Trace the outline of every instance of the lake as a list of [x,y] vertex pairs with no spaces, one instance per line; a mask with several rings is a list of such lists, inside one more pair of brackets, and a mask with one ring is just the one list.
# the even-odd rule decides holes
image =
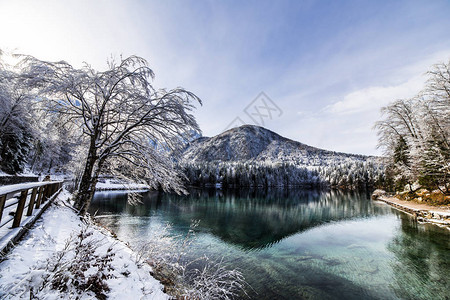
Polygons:
[[448,299],[450,283],[450,231],[430,224],[419,224],[410,216],[383,203],[371,200],[368,193],[347,193],[328,191],[282,190],[192,190],[187,197],[154,192],[143,193],[142,204],[133,206],[127,203],[127,194],[120,192],[96,192],[89,212],[101,216],[98,220],[115,232],[120,239],[134,245],[153,238],[156,230],[171,222],[171,234],[186,235],[192,220],[200,220],[193,249],[189,254],[193,258],[204,254],[216,259],[224,258],[224,262],[231,268],[237,268],[242,272],[252,289],[247,290],[250,299]]

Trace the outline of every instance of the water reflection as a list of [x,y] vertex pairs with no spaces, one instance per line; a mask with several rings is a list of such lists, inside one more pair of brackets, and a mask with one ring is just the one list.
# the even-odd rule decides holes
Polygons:
[[409,216],[399,212],[384,204],[371,201],[367,194],[294,190],[237,190],[227,191],[205,190],[192,190],[190,195],[184,197],[153,192],[143,194],[143,205],[130,206],[124,193],[97,193],[89,210],[105,216],[99,220],[111,228],[121,238],[131,243],[151,238],[155,227],[168,222],[173,223],[173,234],[185,233],[192,219],[201,219],[197,244],[192,252],[193,258],[206,254],[214,258],[225,257],[232,268],[239,267],[256,293],[249,295],[254,299],[446,299],[450,268],[450,231],[417,223]]
[[401,230],[388,245],[388,249],[394,254],[396,259],[392,261],[392,266],[395,282],[392,283],[392,287],[395,291],[397,295],[403,299],[450,299],[448,294],[450,285],[450,279],[448,275],[450,268],[450,237],[448,229],[442,228],[429,224],[418,224],[414,219],[410,218],[404,214],[397,213],[401,220]]
[[188,227],[192,219],[200,220],[200,230],[208,231],[226,242],[247,249],[260,249],[271,245],[293,234],[304,231],[328,222],[386,214],[391,210],[383,205],[376,206],[365,194],[346,194],[339,192],[328,192],[297,190],[232,190],[228,191],[206,190],[194,190],[187,196],[181,196],[152,192],[143,195],[143,205],[132,206],[127,203],[126,194],[97,193],[91,207],[91,213],[99,210],[110,214],[119,213],[124,213],[136,216],[147,216],[162,210],[168,221],[179,227]]

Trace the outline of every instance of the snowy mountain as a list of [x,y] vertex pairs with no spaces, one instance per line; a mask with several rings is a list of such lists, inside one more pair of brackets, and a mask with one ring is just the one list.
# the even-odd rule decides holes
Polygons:
[[241,186],[325,186],[347,188],[351,189],[372,187],[383,180],[384,171],[382,166],[375,157],[335,152],[316,148],[281,136],[267,129],[257,126],[245,125],[240,127],[231,129],[213,137],[202,137],[195,140],[188,145],[182,153],[180,164],[184,170],[190,184],[196,186],[221,185],[234,187]]
[[368,157],[361,155],[357,155],[333,152],[313,147],[281,136],[274,132],[259,126],[249,125],[245,125],[240,127],[231,129],[213,137],[202,137],[195,140],[186,148],[183,154],[183,159],[187,162],[210,162],[214,161],[231,162],[240,162],[247,161],[273,163],[288,162],[310,166],[317,166],[349,160],[366,161]]

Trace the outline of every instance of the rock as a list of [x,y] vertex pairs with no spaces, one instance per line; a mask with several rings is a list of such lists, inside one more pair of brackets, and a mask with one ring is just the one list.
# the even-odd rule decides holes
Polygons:
[[386,195],[386,191],[380,189],[376,189],[373,193],[372,195],[372,199],[374,200],[378,199],[378,198]]
[[422,186],[418,183],[416,182],[412,184],[411,188],[413,192],[414,192],[418,191]]

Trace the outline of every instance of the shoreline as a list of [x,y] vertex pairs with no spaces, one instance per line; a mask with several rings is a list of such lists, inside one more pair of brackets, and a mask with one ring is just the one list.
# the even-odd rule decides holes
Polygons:
[[434,207],[426,204],[416,203],[408,201],[401,200],[394,197],[378,196],[373,200],[383,202],[403,212],[407,213],[411,215],[420,222],[429,223],[435,224],[443,227],[447,227],[450,231],[450,207]]

